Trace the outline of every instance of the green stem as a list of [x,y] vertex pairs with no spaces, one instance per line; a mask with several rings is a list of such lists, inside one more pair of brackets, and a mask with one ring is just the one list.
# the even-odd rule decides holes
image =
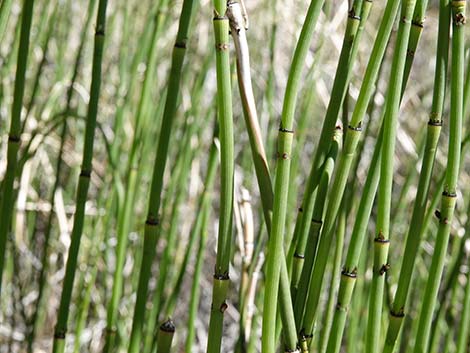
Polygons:
[[415,0],[407,0],[402,2],[401,19],[398,31],[392,65],[384,119],[384,136],[382,152],[378,196],[377,234],[374,240],[374,256],[373,275],[369,305],[369,310],[366,341],[366,353],[378,353],[381,328],[383,298],[385,279],[385,274],[389,267],[388,260],[390,220],[391,197],[394,171],[394,158],[396,134],[398,123],[398,116],[401,98],[407,50],[411,28],[411,22],[416,2]]
[[292,147],[294,114],[301,80],[302,68],[313,36],[314,30],[323,2],[323,1],[311,1],[294,54],[290,68],[285,94],[278,138],[278,165],[276,171],[273,206],[272,227],[271,235],[268,246],[268,252],[266,270],[266,279],[262,327],[262,353],[273,353],[275,349],[276,314],[279,279],[280,275],[283,249],[283,237],[287,208],[290,166],[290,158]]
[[213,285],[212,302],[209,325],[207,353],[219,353],[221,346],[224,313],[227,308],[226,300],[229,282],[229,266],[231,253],[232,233],[233,196],[234,186],[234,144],[231,87],[229,53],[229,21],[226,16],[227,6],[225,0],[214,0],[214,16],[213,23],[215,39],[217,83],[217,112],[220,129],[219,131],[221,163],[220,210],[216,261]]
[[451,1],[452,16],[452,27],[453,31],[452,42],[451,81],[451,102],[448,157],[445,179],[444,189],[441,200],[441,209],[439,213],[439,224],[434,251],[424,294],[414,349],[415,353],[426,352],[429,342],[429,335],[431,327],[432,317],[436,302],[437,294],[443,271],[456,200],[456,196],[461,150],[461,132],[462,126],[463,104],[464,60],[464,32],[466,1],[455,1]]
[[[264,218],[268,234],[269,236],[271,233],[273,198],[273,192],[270,173],[261,133],[251,81],[249,51],[241,8],[238,2],[230,2],[227,13],[230,21],[231,32],[234,40],[237,58],[237,75],[240,93],[244,110],[245,123],[247,128],[250,144],[262,205]],[[294,317],[292,305],[292,301],[289,288],[289,278],[284,254],[282,254],[279,293],[280,291],[280,304],[281,318],[284,329],[285,337],[285,351],[294,351],[297,346],[297,333],[294,323]]]
[[[2,281],[6,251],[6,245],[12,217],[14,205],[14,183],[18,162],[18,153],[21,141],[21,113],[23,102],[25,86],[25,77],[27,64],[34,0],[24,0],[21,24],[21,28],[17,60],[17,66],[15,78],[14,92],[10,124],[7,152],[7,163],[5,175],[2,185],[2,195],[0,207],[0,215],[1,219],[0,226],[0,296],[2,289]],[[8,7],[8,3],[1,4]]]
[[159,328],[157,341],[158,343],[156,352],[159,353],[168,353],[171,351],[171,347],[175,331],[175,327],[173,322],[169,319],[163,323]]
[[[320,235],[320,241],[317,252],[322,256],[318,256],[310,276],[310,282],[307,299],[305,305],[305,312],[302,325],[303,334],[307,337],[312,337],[315,323],[325,270],[328,258],[327,254],[331,246],[336,220],[343,196],[353,155],[348,153],[346,155],[346,161],[341,162],[341,155],[335,176],[335,179],[330,187],[331,195],[329,199],[324,222]],[[352,67],[357,50],[364,25],[368,17],[372,3],[368,1],[363,1],[360,22],[356,19],[348,18],[348,24],[344,41],[337,74],[338,84],[342,91],[340,98],[333,105],[341,106],[344,98]],[[311,173],[316,169],[315,164],[319,155],[323,161],[323,155],[320,136],[320,140]],[[335,111],[335,115],[329,115],[327,110],[327,117],[323,126],[324,129],[328,118],[332,118],[335,122],[338,115],[339,107],[332,107]],[[358,28],[355,32],[348,28],[355,24]],[[306,212],[306,207],[302,207],[304,211],[303,218],[311,213]],[[351,150],[346,139],[344,149]],[[359,128],[349,129],[350,130],[360,131],[360,125]],[[315,178],[312,173],[311,178]],[[354,151],[356,146],[351,149]]]
[[163,176],[167,159],[169,143],[173,122],[175,117],[177,101],[180,89],[180,81],[183,63],[186,51],[186,43],[188,38],[190,22],[193,14],[193,0],[184,0],[177,34],[172,56],[170,74],[161,127],[161,133],[158,141],[157,150],[151,185],[147,217],[145,225],[143,250],[144,249],[140,268],[136,302],[134,311],[132,327],[128,352],[133,353],[138,352],[142,335],[143,324],[145,319],[145,310],[148,288],[148,284],[151,273],[151,266],[155,256],[158,233],[158,229],[159,221],[158,216],[161,200],[161,195],[163,184]]
[[65,349],[65,342],[70,303],[71,299],[81,237],[84,224],[85,212],[85,208],[92,169],[92,164],[94,137],[98,108],[98,103],[100,95],[102,58],[105,35],[106,12],[107,0],[99,0],[93,57],[92,78],[90,92],[90,100],[88,108],[85,132],[82,166],[77,189],[76,200],[76,207],[73,226],[71,236],[71,243],[67,260],[63,285],[59,308],[57,321],[54,332],[54,338],[53,353],[63,353]]
[[435,157],[442,124],[442,115],[444,102],[449,42],[450,13],[449,0],[442,0],[440,4],[439,29],[436,59],[437,57],[434,84],[433,102],[427,129],[427,134],[423,159],[415,202],[408,232],[398,284],[393,304],[390,313],[390,322],[385,343],[385,352],[393,352],[395,345],[405,314],[405,306],[409,291],[412,276],[421,238],[424,219],[430,184]]

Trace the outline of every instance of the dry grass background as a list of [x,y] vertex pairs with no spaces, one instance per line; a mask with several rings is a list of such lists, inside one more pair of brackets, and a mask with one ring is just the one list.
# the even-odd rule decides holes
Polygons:
[[[66,7],[66,0],[36,0],[27,74],[24,114],[29,116],[22,139],[24,147],[38,129],[33,145],[37,147],[34,156],[28,160],[17,183],[18,191],[14,225],[8,249],[8,273],[5,277],[0,306],[0,352],[24,352],[27,333],[27,321],[33,311],[38,290],[34,281],[41,266],[40,257],[45,221],[50,210],[49,195],[55,176],[55,162],[60,142],[59,131],[53,132],[40,140],[47,121],[62,109],[88,3],[84,0],[70,2],[71,8],[56,19],[47,53],[43,49],[44,33],[55,6]],[[107,198],[112,188],[112,170],[105,145],[113,143],[115,117],[126,91],[119,85],[130,78],[130,60],[139,46],[142,33],[147,30],[144,21],[154,1],[129,1],[134,12],[127,42],[123,43],[123,8],[126,2],[110,0],[108,11],[109,23],[103,65],[103,82],[98,120],[101,130],[97,132],[93,163],[94,171],[87,209],[87,221],[80,253],[80,263],[70,324],[71,329],[77,324],[81,298],[90,286],[91,304],[86,313],[85,327],[80,338],[80,352],[98,352],[101,348],[106,321],[106,305],[110,295],[116,240],[116,219],[103,224],[102,220],[108,212]],[[253,84],[263,129],[271,158],[273,137],[278,125],[290,61],[308,4],[306,0],[245,0],[250,20],[248,38],[251,51]],[[165,174],[165,187],[171,184],[173,167],[178,156],[177,144],[183,137],[182,115],[192,109],[192,83],[203,70],[207,70],[202,100],[194,118],[205,122],[202,137],[193,143],[197,149],[192,164],[187,196],[181,206],[175,263],[179,262],[188,239],[207,162],[207,153],[212,134],[213,106],[216,89],[212,25],[212,7],[209,0],[201,0],[198,7],[189,44],[176,126],[170,147],[169,167]],[[291,232],[302,196],[303,187],[326,109],[343,37],[348,7],[346,1],[326,1],[331,10],[330,15],[321,14],[305,67],[297,117],[309,115],[305,131],[296,131],[306,135],[305,143],[294,146],[299,154],[298,194],[293,196],[288,216]],[[425,25],[400,113],[393,200],[395,207],[411,170],[417,172],[419,147],[431,105],[437,26],[437,2],[430,1]],[[43,317],[34,352],[50,352],[55,321],[74,209],[75,184],[81,158],[84,121],[71,120],[65,147],[63,184],[56,194],[55,221],[51,241],[50,266],[47,277],[47,292],[43,306]],[[141,164],[145,166],[133,216],[136,221],[131,232],[124,273],[125,288],[119,310],[121,330],[130,330],[133,307],[138,258],[154,154],[154,147],[160,125],[153,121]],[[7,27],[0,40],[0,176],[5,172],[8,125],[11,106],[21,2],[14,0]],[[242,187],[248,191],[254,213],[255,235],[262,222],[258,190],[254,178],[238,92],[234,87],[235,150],[236,154],[236,193],[239,200]],[[155,75],[153,79],[151,112],[157,117],[167,82],[171,49],[177,31],[177,21],[182,1],[171,1],[164,16],[165,27],[158,40],[158,55]],[[200,286],[202,291],[194,352],[203,352],[206,346],[217,229],[217,200],[215,200],[209,227],[209,239]],[[354,106],[384,5],[376,0],[362,40],[349,91],[350,107]],[[238,335],[238,295],[236,289],[240,280],[240,255],[237,249],[231,271],[232,289],[225,321],[223,352],[233,351]],[[383,68],[374,100],[375,108],[366,121],[374,121],[358,173],[359,193],[365,178],[375,139],[378,117],[383,106],[391,53],[388,49],[386,64]],[[93,28],[90,28],[83,58],[83,67],[74,88],[73,105],[79,116],[85,114],[90,83]],[[177,328],[186,324],[192,262],[173,318],[177,326],[175,352],[181,351],[185,333]],[[140,94],[137,88],[124,112],[125,126],[122,136],[118,136],[122,149],[117,165],[125,165],[133,131],[132,118]],[[404,205],[394,220],[395,238],[403,239],[407,232],[416,182],[403,195]],[[447,125],[445,123],[437,157],[436,173],[442,171],[446,162]],[[462,235],[467,216],[460,197],[455,236]],[[46,55],[34,103],[29,107],[37,68]],[[461,185],[469,185],[468,157],[460,179]],[[145,63],[141,62],[136,73],[138,86],[142,85]],[[426,277],[426,258],[418,267],[419,276]],[[399,250],[391,250],[391,262],[398,261],[401,255]],[[314,102],[306,108],[305,99],[313,89]],[[432,236],[423,246],[425,251],[432,252]],[[156,265],[150,286],[154,290],[158,269]],[[275,34],[275,52],[271,52],[270,41]],[[168,229],[168,218],[163,217],[162,229]],[[165,245],[162,239],[158,249],[159,257]],[[96,280],[89,274],[96,265]],[[70,348],[76,339],[71,331]],[[390,281],[393,292],[395,281],[392,274]],[[208,57],[211,65],[203,64]],[[445,122],[449,107],[446,103]],[[274,80],[269,88],[271,73]],[[273,98],[267,97],[272,88]],[[353,215],[348,221],[352,228]],[[270,166],[274,170],[274,157]]]

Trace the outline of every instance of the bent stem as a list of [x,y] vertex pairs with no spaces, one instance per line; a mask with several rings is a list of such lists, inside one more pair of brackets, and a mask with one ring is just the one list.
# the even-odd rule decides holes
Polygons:
[[[234,40],[237,58],[237,75],[240,93],[244,110],[245,123],[247,127],[255,170],[261,197],[263,212],[267,230],[270,236],[271,230],[273,199],[273,192],[270,173],[261,134],[251,80],[249,53],[248,43],[247,43],[244,19],[242,13],[240,4],[237,2],[229,2],[227,14],[229,18],[231,33]],[[294,324],[294,316],[291,295],[289,288],[289,280],[284,249],[282,249],[279,292],[280,292],[280,304],[281,318],[284,329],[285,337],[285,351],[295,351],[297,347],[297,331]]]

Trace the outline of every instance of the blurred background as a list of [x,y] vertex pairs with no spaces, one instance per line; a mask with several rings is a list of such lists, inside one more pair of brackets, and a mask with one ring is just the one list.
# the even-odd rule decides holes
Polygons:
[[[50,352],[74,212],[76,186],[80,170],[86,113],[89,97],[96,11],[96,0],[35,0],[30,49],[28,55],[25,96],[23,102],[20,165],[15,186],[16,199],[12,228],[9,237],[0,306],[0,352]],[[143,232],[157,142],[162,133],[160,126],[172,52],[182,0],[109,1],[108,5],[102,81],[93,160],[93,170],[70,315],[66,352],[100,352],[104,341],[107,306],[110,299],[115,268],[119,202],[128,178],[129,160],[134,138],[138,138],[136,170],[139,176],[132,206],[123,274],[123,290],[118,312],[119,346],[125,351],[130,331],[143,243]],[[161,211],[161,234],[175,234],[170,244],[167,236],[160,236],[151,280],[147,314],[151,317],[154,296],[158,295],[162,309],[175,306],[171,317],[176,327],[173,352],[183,352],[198,244],[190,246],[190,240],[206,175],[216,116],[215,102],[216,86],[212,4],[207,0],[200,0],[191,27],[175,122],[171,135]],[[286,82],[293,52],[308,5],[306,0],[245,1],[249,18],[248,38],[254,92],[271,171],[275,169],[275,146]],[[296,112],[292,183],[289,198],[286,240],[290,239],[326,110],[343,38],[349,5],[346,1],[327,0],[320,16],[302,75],[302,85]],[[431,105],[437,33],[438,1],[430,0],[423,32],[401,107],[396,154],[392,208],[393,244],[402,244],[406,235],[416,190],[422,148]],[[234,253],[230,273],[231,281],[222,352],[233,351],[238,344],[240,330],[245,330],[246,320],[241,324],[239,289],[247,264],[255,263],[255,275],[261,283],[266,240],[259,195],[236,79],[234,50],[231,44],[236,166],[235,183]],[[2,179],[6,168],[6,153],[20,31],[21,1],[2,0],[0,39],[0,175]],[[197,284],[201,291],[192,352],[204,352],[206,345],[217,237],[219,177],[215,178],[206,225],[207,245],[204,250],[201,276]],[[388,80],[392,51],[389,47],[364,125],[366,129],[363,152],[358,159],[352,198],[359,199],[375,143]],[[340,126],[353,110],[385,3],[375,1],[362,38]],[[449,253],[451,259],[456,259],[468,226],[467,198],[459,197]],[[423,286],[427,277],[437,224],[433,221],[425,237],[415,273],[416,288]],[[446,164],[449,100],[446,96],[443,128],[431,188],[431,196]],[[259,349],[262,295],[255,283],[249,313],[254,351]],[[454,296],[440,293],[440,305],[449,307],[441,325],[458,320],[463,286],[457,286]],[[365,331],[366,312],[358,309],[355,323],[346,326],[344,352],[362,351],[362,343],[347,340],[351,330]],[[401,261],[403,245],[391,246],[387,290],[391,299],[397,281],[397,270],[392,265]],[[450,279],[456,266],[456,281],[462,281],[469,265],[468,260],[455,264],[449,260],[443,283]],[[460,179],[460,196],[470,193],[468,155],[465,159]],[[358,291],[365,291],[371,277],[372,256],[363,255],[363,263],[369,270],[358,281]],[[156,288],[164,255],[170,259],[164,288]],[[347,219],[346,242],[354,221],[358,202],[353,203]],[[369,226],[366,248],[372,245],[375,214],[375,208]],[[140,104],[146,73],[149,87],[149,100]],[[412,296],[409,320],[413,320],[420,299]],[[136,136],[135,121],[139,114],[146,123],[140,134]],[[165,309],[153,319],[160,323],[167,318]],[[181,290],[175,297],[174,288],[181,273]],[[182,155],[189,157],[188,168],[182,167]],[[331,283],[331,263],[324,283]],[[259,250],[250,256],[251,242]],[[470,120],[466,115],[464,131],[468,131]],[[194,126],[195,134],[188,136],[189,126]],[[40,282],[44,290],[38,304]],[[189,262],[182,267],[189,248]]]

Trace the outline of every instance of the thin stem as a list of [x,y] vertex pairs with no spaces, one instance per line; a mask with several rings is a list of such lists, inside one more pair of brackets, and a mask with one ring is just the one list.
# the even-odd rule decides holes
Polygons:
[[54,338],[53,353],[63,353],[65,349],[65,341],[67,330],[67,323],[69,314],[69,310],[78,258],[79,247],[84,224],[85,212],[85,208],[92,169],[92,164],[94,137],[98,108],[98,104],[100,95],[102,60],[105,35],[106,12],[107,0],[99,0],[93,57],[92,76],[90,92],[90,100],[88,108],[85,132],[82,166],[77,189],[76,200],[76,208],[71,236],[71,243],[67,260],[63,285],[59,308],[57,321],[54,332]]
[[215,39],[217,83],[217,112],[220,129],[219,131],[221,163],[220,210],[216,261],[213,285],[212,302],[209,325],[207,353],[219,353],[221,348],[224,312],[227,308],[226,300],[229,281],[229,266],[231,253],[232,233],[233,200],[234,184],[234,147],[232,102],[229,55],[229,21],[226,16],[227,6],[225,0],[214,0],[214,15],[213,24]]
[[[34,0],[24,0],[23,7],[19,45],[17,57],[17,67],[15,77],[15,83],[8,142],[7,155],[7,164],[5,176],[2,185],[2,195],[0,207],[0,215],[1,219],[0,224],[0,296],[2,291],[2,281],[6,251],[6,245],[12,217],[14,205],[14,183],[18,162],[18,153],[21,141],[21,112],[23,104],[25,85],[25,77],[27,64]],[[8,8],[8,3],[2,4],[2,8],[5,12],[4,6]]]

